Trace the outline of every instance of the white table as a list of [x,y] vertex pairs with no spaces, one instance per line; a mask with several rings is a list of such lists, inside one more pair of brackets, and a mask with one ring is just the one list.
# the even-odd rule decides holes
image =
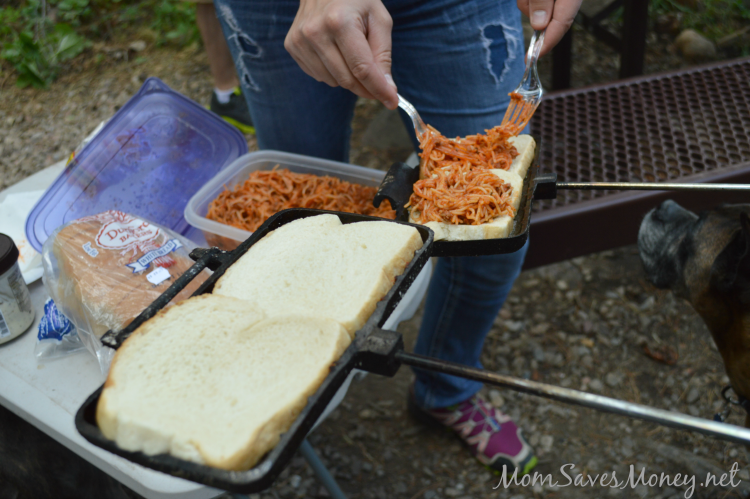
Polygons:
[[[74,415],[87,397],[102,384],[103,378],[96,359],[86,351],[67,357],[38,364],[34,356],[36,334],[44,303],[48,297],[40,279],[29,286],[32,302],[36,312],[34,324],[21,336],[0,346],[0,404],[30,423],[66,447],[139,494],[151,499],[173,498],[190,499],[210,498],[220,495],[222,491],[145,468],[103,450],[87,442],[77,431],[74,424]],[[400,321],[412,317],[428,285],[431,266],[429,262],[387,322],[385,328],[395,328]],[[24,180],[0,193],[0,202],[9,193],[46,189],[57,177],[65,166],[62,161]],[[350,377],[329,406],[321,419],[343,399]]]
[[[44,303],[48,296],[40,279],[29,286],[32,302],[36,312],[34,324],[18,338],[0,346],[0,404],[5,407],[136,492],[150,499],[178,497],[188,499],[210,498],[220,495],[222,491],[171,476],[139,466],[88,443],[77,431],[74,424],[75,414],[86,398],[102,384],[103,378],[96,360],[89,352],[82,352],[69,357],[38,364],[34,355],[37,328],[42,315]],[[45,189],[62,171],[65,163],[58,163],[24,180],[0,193],[0,202],[9,193]]]

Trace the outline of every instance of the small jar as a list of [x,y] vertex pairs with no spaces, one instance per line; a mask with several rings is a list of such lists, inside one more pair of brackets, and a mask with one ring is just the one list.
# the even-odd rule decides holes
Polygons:
[[12,239],[4,234],[0,234],[0,344],[4,343],[19,336],[29,328],[34,321],[35,313],[32,306],[28,289],[23,279],[18,263],[19,251]]

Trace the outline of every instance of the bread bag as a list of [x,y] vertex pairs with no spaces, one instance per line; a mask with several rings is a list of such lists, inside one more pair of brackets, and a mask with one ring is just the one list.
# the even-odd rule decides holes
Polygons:
[[[43,249],[44,282],[47,290],[59,309],[75,326],[86,348],[97,357],[103,373],[108,371],[113,351],[100,343],[101,336],[109,330],[120,330],[135,318],[194,263],[188,256],[194,245],[174,232],[137,216],[117,211],[111,210],[95,215],[75,220],[59,228],[45,241]],[[172,304],[188,298],[210,274],[205,270],[172,300]]]

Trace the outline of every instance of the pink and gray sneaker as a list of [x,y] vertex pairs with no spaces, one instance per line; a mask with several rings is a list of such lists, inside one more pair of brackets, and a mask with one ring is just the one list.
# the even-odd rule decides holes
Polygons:
[[430,425],[438,425],[453,431],[469,446],[472,452],[479,461],[492,471],[502,472],[504,464],[510,474],[516,469],[523,474],[529,473],[537,464],[537,460],[530,445],[526,441],[522,434],[522,430],[506,415],[492,406],[478,394],[463,402],[445,408],[428,410],[418,407],[410,393],[408,401],[408,409],[415,418]]

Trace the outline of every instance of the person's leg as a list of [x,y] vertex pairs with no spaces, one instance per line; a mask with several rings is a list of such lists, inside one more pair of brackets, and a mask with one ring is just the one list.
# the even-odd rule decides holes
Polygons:
[[196,7],[196,20],[206,52],[215,88],[222,91],[232,90],[239,85],[232,57],[223,34],[213,3],[198,3]]
[[[393,2],[394,29],[393,72],[400,93],[414,104],[425,121],[447,136],[462,136],[481,132],[500,124],[509,103],[509,94],[521,80],[524,68],[524,42],[519,12],[513,0],[478,0],[472,1],[436,0],[432,2],[415,2],[407,7],[401,2]],[[438,263],[429,289],[424,318],[414,352],[477,366],[484,339],[520,270],[526,248],[514,254],[467,258],[446,258]],[[425,408],[444,407],[470,398],[482,384],[417,370],[415,390],[417,404]]]
[[[449,137],[479,133],[500,124],[509,103],[509,94],[522,79],[524,44],[519,12],[513,0],[436,0],[429,2],[387,0],[394,18],[393,73],[400,93],[415,105],[424,120]],[[415,348],[416,353],[478,367],[484,340],[520,271],[527,246],[515,254],[457,258],[442,258],[436,267],[428,292],[423,320]],[[416,378],[410,408],[413,414],[452,428],[469,444],[476,457],[487,466],[501,471],[504,465],[527,472],[536,464],[536,459],[517,426],[507,417],[475,395],[482,385],[466,379],[415,369]]]
[[348,90],[330,87],[313,79],[302,71],[283,46],[284,39],[297,12],[298,2],[283,0],[265,1],[215,0],[216,10],[236,66],[240,83],[255,123],[259,149],[273,149],[339,161],[348,161],[351,121],[357,97]]
[[206,52],[214,86],[210,100],[209,109],[245,133],[254,133],[253,121],[246,102],[241,93],[232,55],[227,45],[213,2],[209,0],[198,0],[196,8],[196,20]]
[[[414,348],[415,353],[481,368],[479,360],[485,338],[520,271],[527,248],[527,244],[522,250],[508,255],[442,258],[438,262],[430,284],[419,335]],[[482,387],[482,383],[440,373],[418,370],[414,387],[416,402],[422,407],[428,409],[445,407],[467,400]]]

